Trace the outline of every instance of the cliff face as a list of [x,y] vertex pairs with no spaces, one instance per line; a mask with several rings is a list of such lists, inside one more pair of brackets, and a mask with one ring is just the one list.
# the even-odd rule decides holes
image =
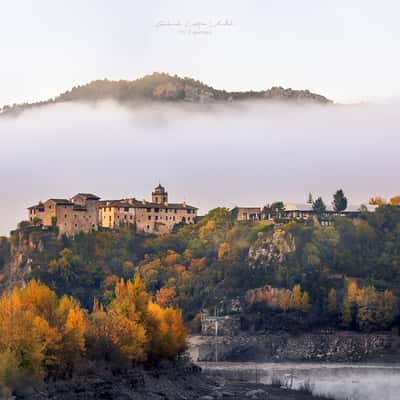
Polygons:
[[279,334],[224,336],[217,337],[193,336],[189,338],[190,354],[195,361],[214,361],[218,353],[218,361],[264,362],[275,361],[329,361],[334,362],[365,361],[392,358],[400,360],[400,337],[389,334],[365,334],[342,332],[320,333],[293,335],[285,333]]
[[29,255],[36,245],[30,236],[26,236],[21,232],[15,232],[9,242],[8,254],[3,265],[2,272],[2,276],[3,278],[1,284],[2,290],[10,291],[13,286],[24,286],[25,282],[25,276],[29,274],[31,270],[31,260]]
[[290,234],[286,234],[282,229],[275,229],[273,232],[261,237],[249,248],[248,260],[250,267],[265,266],[272,263],[281,263],[285,260],[286,256],[296,250],[294,239]]
[[47,246],[57,244],[57,236],[51,232],[42,232],[41,228],[33,226],[26,226],[13,231],[10,238],[3,239],[3,246],[0,246],[0,252],[2,255],[2,262],[0,274],[1,275],[0,286],[1,291],[10,291],[14,286],[23,287],[28,279],[32,269],[32,260],[33,256],[36,252],[41,251]]

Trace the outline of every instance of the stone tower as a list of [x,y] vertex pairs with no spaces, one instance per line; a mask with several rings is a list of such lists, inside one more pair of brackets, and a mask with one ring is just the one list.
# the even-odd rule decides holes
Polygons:
[[168,194],[163,186],[162,187],[160,183],[154,190],[152,193],[152,201],[153,203],[162,204],[168,203]]

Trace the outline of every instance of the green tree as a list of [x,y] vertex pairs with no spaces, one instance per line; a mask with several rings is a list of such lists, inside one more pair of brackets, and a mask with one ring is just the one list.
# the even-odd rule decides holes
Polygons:
[[337,315],[338,310],[337,305],[337,294],[335,289],[333,288],[331,288],[328,294],[326,309],[329,316],[331,317]]
[[346,198],[342,189],[340,189],[336,191],[333,196],[333,206],[335,211],[340,213],[340,212],[344,211],[347,207],[347,198]]
[[342,306],[341,315],[342,325],[347,328],[352,324],[352,315],[351,306],[347,296],[346,294],[343,299]]
[[381,317],[381,324],[382,328],[386,329],[391,326],[395,319],[398,312],[397,299],[395,295],[389,290],[387,288],[381,296],[380,308],[378,312]]
[[326,206],[321,197],[319,197],[313,202],[312,206],[314,211],[317,215],[318,216],[322,216],[326,211]]
[[308,292],[306,291],[304,291],[301,297],[301,309],[303,312],[307,312],[310,310],[311,306]]

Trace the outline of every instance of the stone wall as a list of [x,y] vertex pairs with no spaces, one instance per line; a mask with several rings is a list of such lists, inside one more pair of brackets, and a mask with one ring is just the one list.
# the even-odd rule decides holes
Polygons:
[[190,352],[194,361],[215,361],[216,345],[218,348],[218,361],[266,362],[289,361],[326,361],[337,362],[377,360],[391,358],[400,361],[400,337],[389,334],[365,334],[341,332],[326,334],[310,334],[292,335],[286,334],[254,335],[221,336],[216,338],[208,336],[190,336],[189,341]]
[[225,335],[235,335],[239,333],[241,326],[240,321],[240,317],[232,316],[225,316],[223,317],[204,317],[201,321],[201,329],[202,335],[208,336]]

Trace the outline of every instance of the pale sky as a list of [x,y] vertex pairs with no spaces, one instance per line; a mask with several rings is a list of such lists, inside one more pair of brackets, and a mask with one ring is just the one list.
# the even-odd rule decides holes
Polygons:
[[[0,10],[0,105],[46,99],[77,85],[96,79],[134,79],[155,71],[164,72],[197,78],[215,87],[229,90],[264,89],[278,85],[318,92],[338,102],[350,102],[398,98],[400,94],[400,81],[397,74],[400,69],[400,1],[338,0],[333,1],[309,0],[249,0],[245,1],[221,0],[182,1],[172,0],[65,0],[2,0]],[[217,26],[208,34],[197,35],[180,33],[176,27],[156,27],[157,22],[184,23],[200,22],[216,24],[226,19],[232,22],[233,26]]]

